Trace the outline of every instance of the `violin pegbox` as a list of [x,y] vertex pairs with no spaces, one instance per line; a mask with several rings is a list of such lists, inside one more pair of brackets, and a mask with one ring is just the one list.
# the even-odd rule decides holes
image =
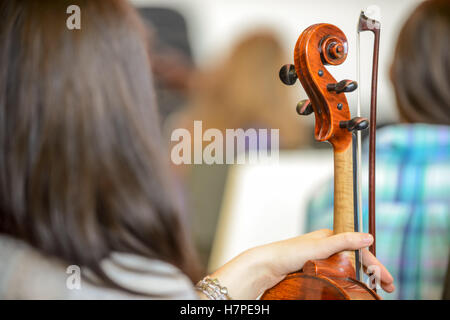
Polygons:
[[[294,57],[295,65],[284,65],[280,71],[280,78],[286,85],[293,85],[299,79],[309,99],[300,102],[297,107],[297,112],[302,115],[315,114],[315,138],[319,141],[329,141],[337,151],[346,149],[352,140],[352,130],[361,130],[365,128],[367,120],[362,118],[352,121],[345,93],[354,91],[357,87],[356,81],[344,80],[337,82],[324,66],[329,65],[340,65],[345,61],[348,53],[348,43],[345,35],[337,26],[322,23],[313,25],[306,29],[298,39],[294,51]],[[355,123],[361,123],[364,125],[349,125]]]

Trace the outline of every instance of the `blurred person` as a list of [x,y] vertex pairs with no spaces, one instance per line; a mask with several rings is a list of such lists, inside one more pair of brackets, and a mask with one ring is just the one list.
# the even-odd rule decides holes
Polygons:
[[[173,197],[168,161],[163,156],[145,28],[134,9],[124,0],[44,1],[25,0],[21,1],[1,1],[0,7],[0,299],[145,298],[187,299],[206,298],[204,294],[195,292],[193,284],[199,279],[196,258],[186,226],[187,221]],[[303,236],[254,248],[246,251],[210,275],[227,288],[230,296],[237,299],[255,299],[264,291],[282,280],[286,274],[300,269],[307,260],[327,257],[336,252],[366,247],[374,241],[370,235],[359,233],[332,235],[330,230],[321,230]],[[82,9],[82,30],[69,30],[66,26],[66,8],[74,3]],[[365,249],[365,263],[380,265],[382,286],[388,291],[393,291],[392,279],[387,270]],[[83,273],[80,290],[71,290],[67,272],[78,269]]]
[[151,44],[150,49],[151,65],[154,76],[154,85],[156,93],[161,123],[165,122],[167,117],[172,113],[179,110],[186,103],[189,90],[189,83],[195,68],[192,56],[190,42],[188,36],[188,27],[185,19],[183,15],[172,8],[146,7],[141,7],[137,9],[149,29]]
[[[383,296],[390,299],[441,299],[444,287],[450,243],[450,55],[450,2],[446,0],[428,0],[417,7],[405,24],[400,32],[391,69],[391,77],[395,92],[401,123],[377,130],[376,160],[376,200],[377,256],[392,272],[396,281],[396,294]],[[317,228],[331,226],[333,214],[333,186],[331,180],[316,194],[310,202],[307,215],[307,231]],[[368,197],[367,176],[363,184],[364,223],[368,221],[367,201]],[[367,172],[367,157],[363,161],[363,172]],[[368,145],[364,145],[363,155],[367,155]]]
[[292,113],[295,108],[295,102],[292,95],[292,90],[281,84],[277,75],[280,67],[286,60],[284,51],[277,37],[269,31],[259,31],[248,35],[235,46],[228,57],[222,62],[218,62],[212,67],[198,73],[193,82],[189,102],[186,108],[170,119],[170,128],[185,128],[192,130],[194,120],[202,120],[204,130],[211,128],[216,128],[222,131],[225,136],[225,129],[249,128],[262,129],[274,128],[279,129],[280,149],[294,149],[308,144],[305,123]]

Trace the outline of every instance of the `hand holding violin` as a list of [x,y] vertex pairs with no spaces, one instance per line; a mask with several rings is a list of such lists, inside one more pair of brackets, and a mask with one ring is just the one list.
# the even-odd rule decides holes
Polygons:
[[[308,260],[325,259],[336,253],[346,250],[355,250],[368,247],[373,241],[373,237],[369,234],[353,232],[334,234],[331,230],[323,229],[297,237],[253,248],[244,252],[226,264],[211,275],[212,278],[217,278],[222,285],[228,288],[229,295],[234,299],[255,299],[265,291],[279,283],[290,273],[300,270]],[[393,278],[387,270],[367,249],[363,249],[363,262],[365,266],[378,266],[381,270],[379,279],[382,288],[387,292],[393,292],[395,288],[393,282]]]

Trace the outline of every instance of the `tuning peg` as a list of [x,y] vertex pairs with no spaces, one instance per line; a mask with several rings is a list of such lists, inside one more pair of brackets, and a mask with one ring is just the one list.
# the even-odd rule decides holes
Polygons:
[[279,76],[282,82],[287,85],[291,85],[295,84],[295,83],[298,78],[296,71],[295,66],[291,64],[287,64],[282,66],[279,72]]
[[366,129],[369,125],[369,122],[367,118],[360,117],[356,117],[348,121],[341,121],[339,124],[340,128],[347,128],[349,132],[350,131],[354,131],[357,130],[357,131]]
[[300,101],[297,105],[296,110],[299,115],[308,115],[312,113],[313,113],[312,103],[311,105],[310,100],[307,99]]
[[343,80],[339,82],[334,84],[328,84],[327,86],[327,90],[330,91],[335,91],[336,93],[347,92],[351,92],[357,89],[358,86],[356,81],[348,80]]

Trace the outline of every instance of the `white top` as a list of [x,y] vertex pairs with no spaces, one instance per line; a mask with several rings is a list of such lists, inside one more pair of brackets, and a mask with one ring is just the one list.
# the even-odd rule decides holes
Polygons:
[[[103,287],[87,280],[93,278],[90,272],[82,268],[72,267],[58,260],[44,256],[40,252],[23,242],[0,234],[0,300],[5,299],[141,299],[156,298],[130,294],[119,290]],[[157,260],[152,260],[134,255],[122,254],[114,254],[111,259],[103,262],[102,266],[106,274],[117,283],[129,289],[151,295],[161,296],[165,299],[198,299],[190,280],[177,268],[167,263]],[[81,270],[81,277],[78,277],[77,270]],[[113,263],[115,261],[121,264]]]

